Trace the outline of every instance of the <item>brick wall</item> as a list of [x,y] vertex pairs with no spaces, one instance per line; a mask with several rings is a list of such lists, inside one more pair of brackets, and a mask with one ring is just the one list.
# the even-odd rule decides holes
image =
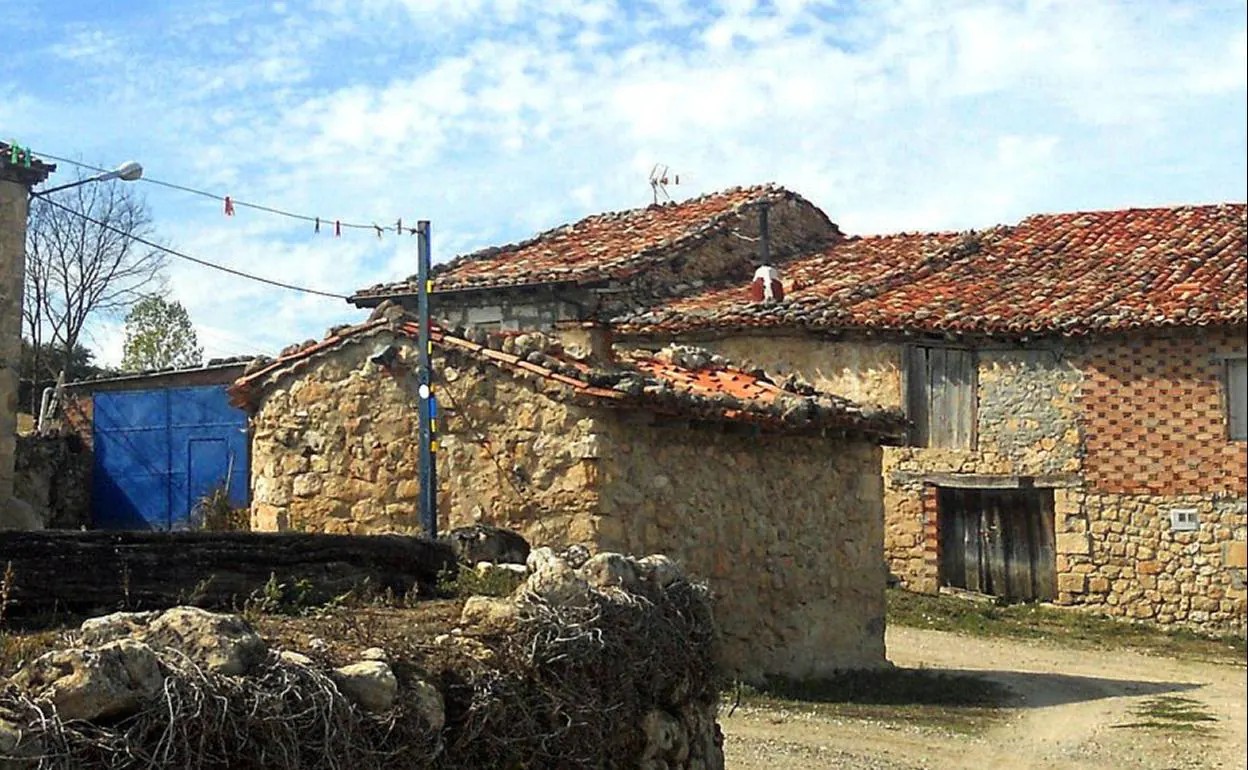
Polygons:
[[1081,402],[1081,422],[1084,433],[1084,473],[1087,484],[1099,492],[1126,494],[1173,495],[1202,494],[1244,496],[1248,490],[1248,442],[1227,440],[1222,356],[1247,350],[1244,327],[1156,337],[1107,338],[1090,345],[1079,364],[1084,373]]

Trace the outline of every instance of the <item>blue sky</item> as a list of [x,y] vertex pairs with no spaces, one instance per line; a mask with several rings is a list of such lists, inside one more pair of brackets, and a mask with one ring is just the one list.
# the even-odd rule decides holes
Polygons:
[[[682,176],[676,197],[771,180],[804,194],[850,233],[982,227],[1039,212],[1244,200],[1248,195],[1248,55],[1245,2],[872,0],[734,0],[727,2],[588,0],[315,0],[276,2],[0,0],[0,135],[50,153],[110,166],[130,157],[142,161],[149,176],[315,215],[369,222],[433,220],[435,259],[520,238],[590,213],[648,204],[650,168],[663,162]],[[286,281],[342,293],[414,272],[414,240],[349,233],[338,240],[305,225],[244,210],[229,220],[212,201],[141,184],[163,239],[186,252]],[[296,295],[175,261],[170,268],[170,292],[188,306],[209,356],[273,351],[361,315],[341,301]],[[107,361],[120,359],[119,319],[100,318],[87,339]]]

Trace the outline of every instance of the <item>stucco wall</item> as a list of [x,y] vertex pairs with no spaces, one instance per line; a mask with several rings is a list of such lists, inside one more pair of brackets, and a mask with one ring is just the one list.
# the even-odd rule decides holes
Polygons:
[[608,415],[600,449],[601,517],[597,528],[602,548],[629,552],[660,551],[680,559],[692,573],[707,577],[715,591],[730,663],[749,678],[765,673],[807,678],[839,669],[877,666],[884,663],[884,582],[880,450],[873,444],[825,439],[751,435]]
[[737,335],[696,343],[742,366],[760,368],[777,377],[799,373],[818,389],[845,397],[860,403],[898,408],[902,407],[901,360],[901,346],[894,344],[877,342],[824,340],[807,336],[767,336]]

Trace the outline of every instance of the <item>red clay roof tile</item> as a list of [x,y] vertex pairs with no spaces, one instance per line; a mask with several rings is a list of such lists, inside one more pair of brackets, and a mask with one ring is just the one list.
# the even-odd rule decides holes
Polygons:
[[956,332],[1077,334],[1144,327],[1242,323],[1248,320],[1248,219],[1244,203],[1030,216],[1015,226],[999,226],[982,232],[906,234],[851,238],[790,262],[782,270],[786,298],[776,303],[751,303],[747,286],[719,287],[676,300],[622,321],[622,330],[640,333],[673,333],[699,329],[779,327],[903,329]]
[[[517,356],[436,327],[430,335],[435,345],[490,362],[506,371],[540,377],[607,406],[629,404],[659,412],[697,419],[740,421],[783,429],[839,429],[890,440],[901,437],[905,422],[899,413],[860,406],[838,396],[786,389],[769,382],[761,373],[747,373],[713,359],[699,368],[690,368],[663,357],[634,354],[601,371],[564,355],[555,345],[533,355]],[[338,330],[324,340],[302,346],[292,346],[284,356],[256,365],[230,388],[231,399],[237,406],[255,406],[271,386],[286,377],[300,372],[322,355],[388,331],[415,338],[419,328],[411,320],[378,318],[359,325]]]
[[[440,292],[479,288],[499,288],[541,283],[585,283],[627,278],[645,267],[652,258],[674,256],[688,243],[736,218],[742,207],[759,201],[795,198],[795,194],[770,184],[725,190],[676,203],[653,205],[637,209],[597,214],[539,234],[527,240],[500,247],[492,247],[456,258],[433,269],[434,290]],[[377,285],[359,290],[351,300],[371,304],[384,297],[409,296],[416,292],[415,275],[403,281]]]

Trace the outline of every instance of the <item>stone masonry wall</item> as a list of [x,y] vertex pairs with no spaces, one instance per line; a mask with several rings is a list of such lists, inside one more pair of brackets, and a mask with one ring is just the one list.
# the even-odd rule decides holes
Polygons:
[[56,435],[52,436],[19,436],[16,449],[14,495],[29,504],[44,529],[77,529],[91,524],[91,485],[92,453],[76,435]]
[[[935,493],[938,476],[987,477],[1032,477],[1033,484],[1054,488],[1058,603],[1085,607],[1108,614],[1215,631],[1244,629],[1245,536],[1248,476],[1248,442],[1230,442],[1226,436],[1223,356],[1243,353],[1248,345],[1244,327],[1121,337],[978,351],[977,444],[973,451],[884,447],[886,551],[890,568],[911,589],[933,593],[939,586],[939,535]],[[751,361],[781,375],[795,370],[822,388],[861,400],[894,405],[902,403],[901,344],[820,341],[814,338],[734,336],[708,345],[724,355]],[[1192,533],[1171,531],[1171,509],[1197,508],[1200,529]]]
[[1023,477],[1039,478],[1042,485],[1077,485],[1080,467],[1079,388],[1082,375],[1063,350],[986,350],[978,351],[976,427],[977,433],[976,449],[966,450],[911,447],[888,447],[885,452],[885,507],[887,512],[886,549],[891,570],[909,587],[929,593],[938,590],[938,533],[931,504],[925,504],[924,489],[931,487],[933,474]]
[[[296,530],[333,533],[420,532],[415,382],[390,376],[368,360],[374,345],[358,344],[330,354],[271,389],[252,419],[253,528],[264,530]],[[434,361],[444,380],[440,403],[439,526],[441,530],[477,521],[515,528],[527,537],[553,544],[588,539],[584,522],[597,502],[590,485],[590,465],[580,456],[593,450],[586,410],[547,399],[524,384],[492,370],[460,366],[439,356]],[[401,339],[402,361],[415,361],[411,344]]]
[[[1248,535],[1248,503],[1242,499],[1220,500],[1203,495],[1156,496],[1118,494],[1079,490],[1058,490],[1055,501],[1057,533],[1058,603],[1081,606],[1108,615],[1189,627],[1213,633],[1245,633],[1248,594],[1245,590],[1245,540]],[[1200,527],[1194,531],[1172,531],[1169,510],[1179,506],[1196,510]]]
[[[751,434],[635,413],[569,405],[541,394],[542,383],[522,382],[491,367],[440,355],[435,362],[441,372],[439,478],[440,528],[483,522],[517,529],[532,542],[556,546],[581,542],[595,551],[664,552],[680,560],[691,573],[709,581],[718,596],[730,662],[742,673],[805,676],[840,669],[883,665],[884,615],[880,449],[866,442]],[[377,343],[347,346],[271,387],[253,418],[253,524],[256,528],[338,532],[419,531],[415,404],[405,390],[408,384],[386,376],[367,360]],[[412,358],[412,345],[401,341],[404,361]]]
[[18,520],[6,521],[10,510],[9,499],[13,494],[18,402],[18,390],[25,239],[27,212],[27,186],[4,177],[5,172],[0,169],[0,528],[18,524]]
[[884,664],[884,601],[883,522],[879,447],[865,442],[786,436],[758,436],[611,414],[604,417],[599,453],[601,507],[596,526],[599,546],[607,550],[666,553],[681,561],[689,572],[708,579],[717,597],[717,615],[724,633],[728,662],[747,679],[770,673],[798,678],[830,673],[838,669],[873,667]]

